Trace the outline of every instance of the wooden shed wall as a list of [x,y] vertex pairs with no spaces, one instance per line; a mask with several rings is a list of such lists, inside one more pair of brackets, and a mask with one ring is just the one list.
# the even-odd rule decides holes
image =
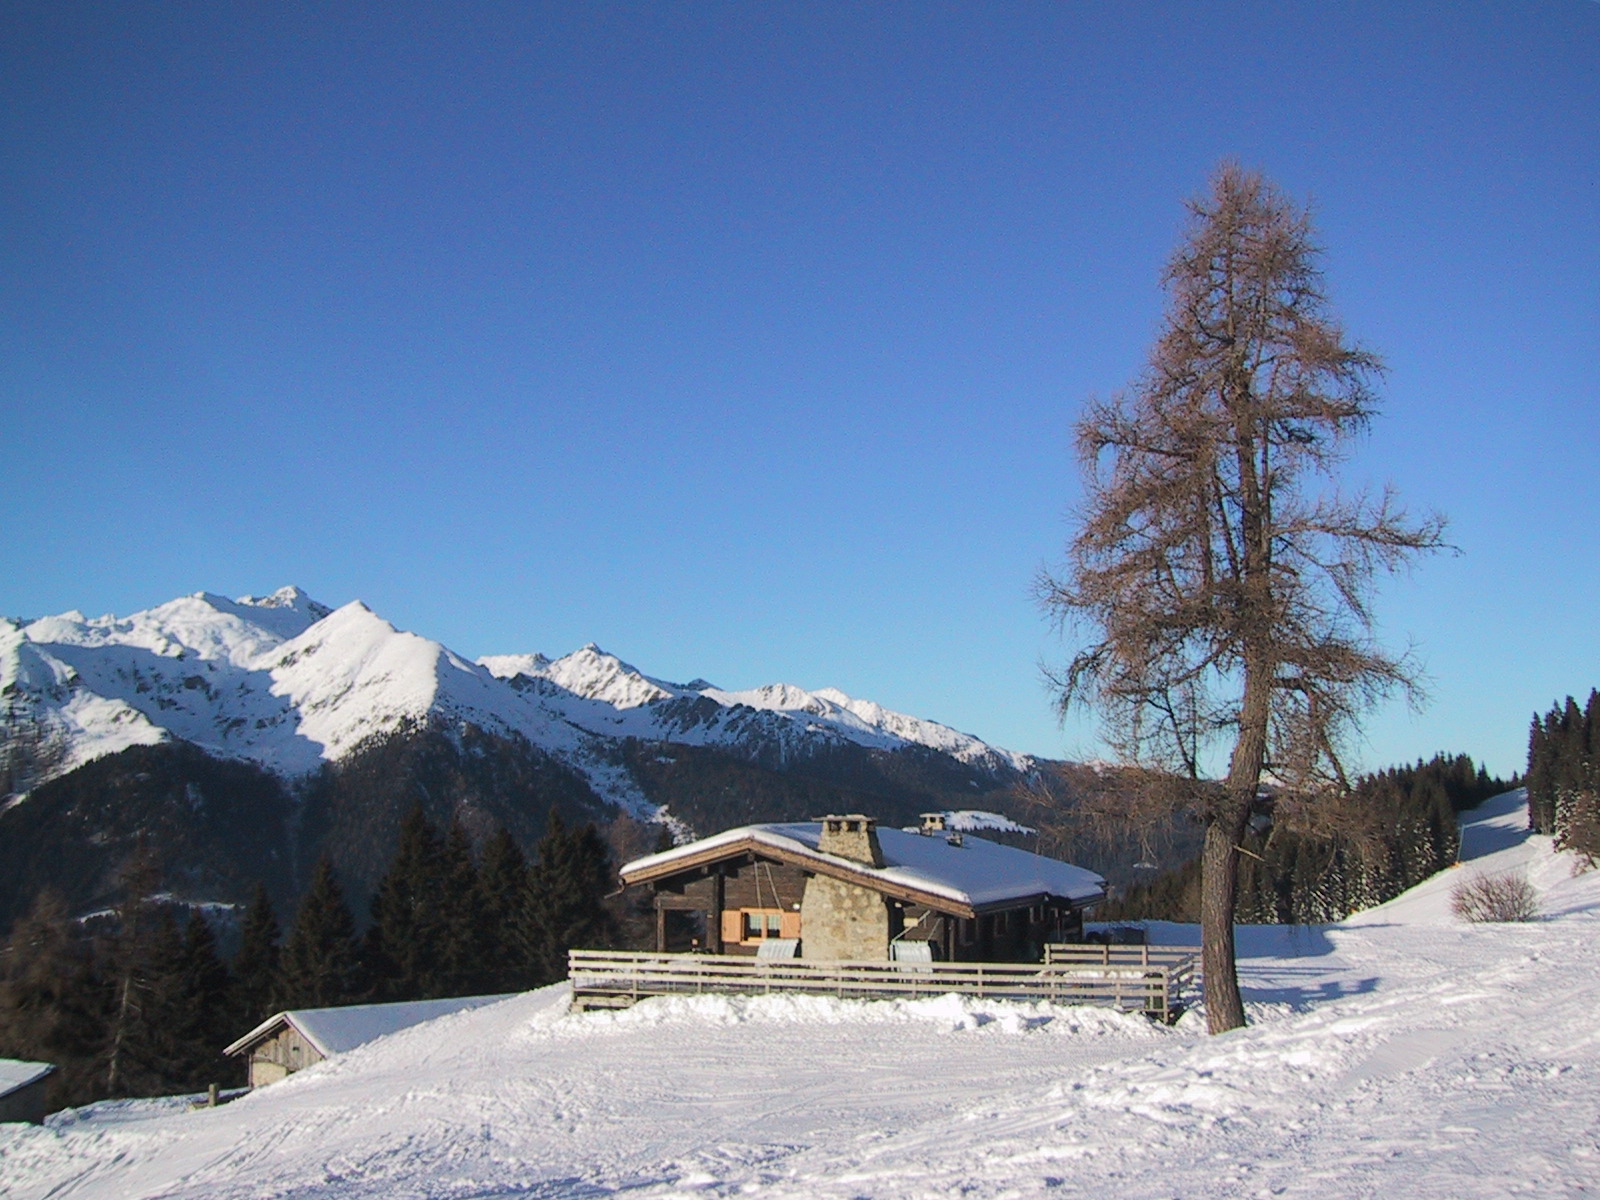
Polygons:
[[0,1097],[0,1122],[23,1122],[37,1124],[42,1122],[46,1114],[46,1086],[50,1076],[43,1076]]
[[322,1060],[323,1055],[290,1024],[275,1036],[264,1040],[251,1051],[249,1065],[250,1085],[254,1087],[277,1081],[288,1075]]

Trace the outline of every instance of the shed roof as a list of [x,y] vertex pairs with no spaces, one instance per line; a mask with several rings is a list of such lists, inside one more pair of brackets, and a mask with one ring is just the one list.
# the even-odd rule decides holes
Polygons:
[[509,998],[511,994],[493,995],[290,1010],[277,1013],[226,1048],[225,1054],[238,1054],[292,1026],[324,1057],[348,1051],[382,1036],[440,1017],[485,1006]]
[[51,1074],[56,1068],[53,1064],[20,1060],[0,1059],[0,1098],[8,1095]]
[[819,822],[746,825],[633,861],[622,867],[623,882],[631,884],[661,878],[687,868],[748,852],[763,853],[838,877],[855,878],[865,885],[894,895],[910,894],[956,911],[990,909],[1039,897],[1054,897],[1082,904],[1100,900],[1105,894],[1105,879],[1082,867],[968,835],[955,844],[944,836],[884,828],[876,830],[885,865],[879,868],[819,850],[822,828]]

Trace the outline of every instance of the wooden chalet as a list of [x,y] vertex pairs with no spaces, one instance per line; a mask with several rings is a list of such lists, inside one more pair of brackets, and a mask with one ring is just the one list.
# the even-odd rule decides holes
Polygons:
[[929,814],[920,830],[879,829],[870,816],[831,815],[814,822],[748,825],[630,862],[620,872],[625,886],[651,888],[656,915],[656,950],[832,961],[1039,962],[1046,944],[1081,939],[1083,909],[1105,898],[1105,881],[1088,869],[944,828],[939,814]]
[[253,1088],[276,1082],[301,1069],[384,1036],[442,1016],[473,1009],[509,998],[505,995],[483,996],[290,1010],[275,1014],[226,1048],[225,1055],[249,1054],[249,1085]]

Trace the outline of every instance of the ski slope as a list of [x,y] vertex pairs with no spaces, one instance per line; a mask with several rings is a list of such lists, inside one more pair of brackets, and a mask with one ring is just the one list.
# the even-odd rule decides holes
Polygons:
[[[1185,1197],[1570,1197],[1600,1192],[1600,872],[1577,875],[1546,839],[1527,835],[1517,794],[1467,815],[1462,865],[1385,905],[1330,927],[1241,929],[1242,974],[1252,1027],[1208,1038],[1194,1013],[1172,1030],[1103,1010],[964,1001],[852,1003],[819,998],[686,998],[648,1001],[625,1013],[567,1014],[563,988],[548,988],[386,1037],[217,1110],[188,1112],[176,1101],[109,1103],[55,1116],[43,1127],[0,1126],[0,1195],[20,1197],[327,1198],[654,1197]],[[1521,926],[1461,926],[1448,915],[1448,890],[1466,872],[1524,868],[1542,891],[1545,919]],[[1160,941],[1191,941],[1193,928],[1157,926]]]

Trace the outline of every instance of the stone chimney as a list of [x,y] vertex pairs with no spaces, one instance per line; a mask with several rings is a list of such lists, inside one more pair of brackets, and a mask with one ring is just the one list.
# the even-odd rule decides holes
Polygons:
[[930,812],[921,814],[921,833],[926,836],[944,832],[947,826],[947,815],[943,812]]
[[875,867],[883,867],[884,861],[876,830],[876,819],[859,814],[831,815],[821,818],[822,832],[818,848],[822,852]]

